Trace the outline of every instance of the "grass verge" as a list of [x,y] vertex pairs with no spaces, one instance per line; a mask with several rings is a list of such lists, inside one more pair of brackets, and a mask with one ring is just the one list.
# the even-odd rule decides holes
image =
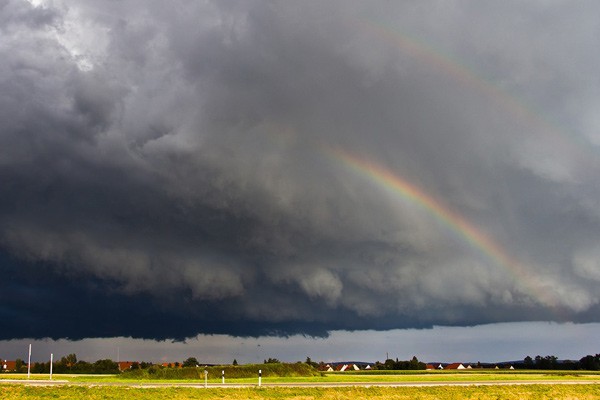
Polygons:
[[442,387],[406,387],[398,388],[376,387],[365,388],[359,387],[337,388],[243,388],[239,389],[167,388],[148,388],[97,386],[69,386],[43,387],[0,384],[0,398],[17,400],[24,399],[72,399],[76,398],[95,399],[120,399],[151,400],[164,398],[173,399],[249,399],[287,399],[302,400],[323,399],[328,400],[351,399],[420,399],[424,400],[435,399],[508,399],[600,399],[600,385],[538,385],[492,386]]
[[[270,375],[263,372],[263,383],[308,383],[313,382],[324,383],[345,382],[343,383],[412,382],[492,382],[513,381],[526,382],[535,380],[552,381],[572,380],[596,382],[600,381],[600,374],[596,372],[582,371],[557,372],[553,371],[521,371],[494,373],[483,371],[456,372],[444,371],[414,373],[378,374],[376,370],[367,374],[339,373],[332,373],[302,376],[298,374],[285,376],[281,370],[282,376],[278,376],[271,371]],[[65,380],[75,383],[105,383],[109,382],[138,383],[166,382],[179,383],[200,383],[204,382],[203,368],[190,369],[192,374],[172,374],[165,378],[160,373],[148,374],[148,372],[131,374],[111,375],[54,375],[54,380]],[[257,374],[258,368],[251,367],[237,370],[238,375],[226,370],[226,383],[257,383]],[[209,368],[208,383],[220,383],[222,368],[218,367]],[[27,374],[0,374],[0,383],[5,379],[26,379]],[[48,374],[32,374],[31,379],[38,380],[48,380]],[[182,370],[166,369],[168,373]]]

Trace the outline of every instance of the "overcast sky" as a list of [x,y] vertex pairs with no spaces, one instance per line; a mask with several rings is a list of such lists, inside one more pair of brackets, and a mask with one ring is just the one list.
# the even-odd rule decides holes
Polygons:
[[[434,349],[445,340],[460,340],[474,329],[497,333],[514,326],[533,339],[514,343],[517,358],[528,355],[524,342],[570,359],[596,353],[600,306],[600,102],[599,3],[595,1],[281,1],[186,1],[0,0],[0,340],[0,352],[15,354],[15,344],[48,338],[59,349],[74,347],[91,358],[109,348],[136,346],[147,360],[179,355],[168,340],[175,339],[225,362],[234,354],[217,355],[218,350],[242,343],[274,343],[270,354],[239,349],[239,359],[267,358],[303,359],[306,346],[328,346],[311,357],[347,358],[347,349],[367,335],[374,344],[353,358],[379,360],[394,338],[412,338],[417,348]],[[470,359],[486,360],[488,348],[506,343],[499,335],[484,335],[470,351]],[[439,361],[463,354],[452,346],[422,355]],[[571,348],[563,343],[579,332],[581,347]]]

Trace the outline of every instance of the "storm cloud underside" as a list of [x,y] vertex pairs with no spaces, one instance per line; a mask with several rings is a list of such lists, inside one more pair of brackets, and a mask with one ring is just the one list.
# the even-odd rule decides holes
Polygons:
[[[78,2],[0,0],[0,271],[0,339],[127,336],[165,339],[216,333],[237,335],[292,334],[326,335],[331,330],[387,329],[537,320],[598,322],[600,291],[600,118],[600,56],[595,48],[600,32],[596,2],[504,2],[450,1],[356,2],[176,1]],[[439,210],[365,172],[367,164],[413,186]],[[468,235],[483,237],[501,258]],[[341,151],[360,161],[351,165],[339,155]],[[464,227],[442,218],[451,212]]]

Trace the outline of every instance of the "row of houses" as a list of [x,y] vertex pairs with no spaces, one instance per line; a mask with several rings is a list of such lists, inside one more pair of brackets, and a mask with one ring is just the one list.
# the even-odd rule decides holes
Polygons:
[[[478,368],[507,369],[514,369],[513,365],[481,365],[473,366],[470,364],[457,363],[445,364],[438,363],[440,364],[426,364],[426,370],[457,370]],[[368,364],[361,365],[356,363],[339,363],[337,364],[328,364],[319,366],[317,370],[325,372],[340,372],[349,371],[370,370],[373,368]],[[2,372],[13,372],[17,370],[17,362],[9,360],[0,360],[1,362],[0,367]],[[120,361],[117,363],[120,371],[128,370],[140,363],[133,361]],[[177,362],[175,363],[162,363],[162,367],[173,368],[182,368],[182,364]]]
[[[328,364],[318,367],[318,370],[324,372],[332,372],[336,371],[340,372],[349,371],[356,371],[361,370],[360,366],[355,363],[339,363],[341,364],[332,365]],[[361,369],[365,370],[370,370],[373,368],[368,364]]]
[[456,363],[452,363],[444,366],[443,364],[437,364],[437,367],[433,364],[426,364],[426,370],[457,370],[478,368],[479,369],[489,368],[496,369],[501,369],[501,367],[507,369],[514,369],[513,365],[501,365],[503,366],[495,365],[479,365],[474,367],[470,364]]
[[[474,365],[466,363],[451,363],[449,364],[437,363],[435,364],[426,364],[426,370],[452,370],[475,369],[509,369],[514,370],[513,366],[509,364],[483,364],[479,363]],[[318,369],[319,371],[328,372],[332,372],[336,371],[339,372],[365,370],[371,370],[372,366],[368,364],[346,363],[339,363],[335,364],[331,364],[321,365]]]

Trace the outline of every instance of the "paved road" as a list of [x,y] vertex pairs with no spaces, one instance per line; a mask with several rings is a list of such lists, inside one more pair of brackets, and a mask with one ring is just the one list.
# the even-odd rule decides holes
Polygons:
[[[480,381],[475,380],[469,381],[436,381],[432,382],[412,381],[390,382],[301,382],[279,383],[262,383],[261,387],[351,387],[355,386],[364,387],[418,387],[441,386],[493,386],[516,385],[557,385],[600,384],[600,380],[534,380]],[[115,386],[138,387],[149,387],[153,388],[166,387],[188,387],[205,388],[204,382],[192,383],[178,383],[162,382],[150,383],[146,382],[142,383],[126,382],[71,382],[64,380],[8,380],[1,379],[0,383],[19,384],[37,386],[72,385],[81,386]],[[228,384],[214,383],[210,383],[205,387],[210,388],[237,388],[258,387],[258,384],[244,383],[232,383]]]

